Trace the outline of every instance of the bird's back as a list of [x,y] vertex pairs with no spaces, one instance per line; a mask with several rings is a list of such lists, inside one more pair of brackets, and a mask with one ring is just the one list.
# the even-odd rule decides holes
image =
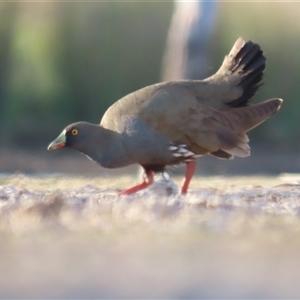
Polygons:
[[187,80],[159,83],[143,88],[124,97],[110,107],[103,117],[101,124],[110,128],[118,129],[118,127],[122,127],[122,117],[126,115],[130,115],[138,117],[146,121],[150,119],[154,123],[156,117],[158,122],[162,116],[172,120],[180,117],[185,114],[190,108],[194,109],[196,105],[213,108],[217,110],[226,110],[232,108],[246,106],[261,84],[266,60],[259,45],[250,41],[246,42],[240,37],[234,45],[230,52],[225,58],[219,70],[212,76],[204,80]]

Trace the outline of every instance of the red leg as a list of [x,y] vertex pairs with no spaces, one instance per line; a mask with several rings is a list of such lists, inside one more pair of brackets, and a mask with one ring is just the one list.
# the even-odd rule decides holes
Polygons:
[[184,181],[181,190],[181,194],[184,195],[187,193],[188,187],[191,180],[195,171],[196,167],[196,161],[194,161],[186,163],[186,171]]
[[151,171],[147,171],[146,173],[145,171],[143,178],[143,182],[137,185],[123,191],[118,194],[120,195],[129,195],[137,192],[146,188],[152,184],[154,179],[154,173]]

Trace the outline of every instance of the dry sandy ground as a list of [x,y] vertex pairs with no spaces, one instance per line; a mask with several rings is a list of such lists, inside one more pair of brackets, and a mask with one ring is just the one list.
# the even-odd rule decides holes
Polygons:
[[300,291],[300,176],[260,177],[199,177],[194,179],[190,193],[184,197],[178,195],[175,186],[157,183],[153,188],[135,195],[118,197],[117,190],[132,184],[135,177],[91,178],[52,176],[42,178],[15,175],[0,177],[0,298],[195,298],[299,298]]

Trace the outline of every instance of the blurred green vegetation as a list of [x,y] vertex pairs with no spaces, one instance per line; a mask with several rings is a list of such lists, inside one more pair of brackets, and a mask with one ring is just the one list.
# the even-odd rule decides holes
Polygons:
[[[126,94],[150,84],[160,81],[161,67],[168,31],[173,10],[173,2],[120,2],[32,3],[16,2],[14,3],[0,3],[0,36],[1,40],[0,55],[0,134],[1,146],[36,147],[44,147],[50,141],[69,123],[82,120],[98,123],[107,107]],[[215,72],[239,35],[257,42],[262,46],[268,60],[264,83],[254,101],[260,101],[275,97],[282,97],[285,101],[281,111],[276,115],[250,134],[253,143],[257,143],[283,151],[300,146],[299,130],[300,120],[300,104],[297,96],[300,94],[300,86],[297,81],[300,76],[299,62],[300,58],[299,20],[300,3],[258,3],[220,3],[218,10],[218,22],[213,40],[213,63],[211,67],[211,73]]]

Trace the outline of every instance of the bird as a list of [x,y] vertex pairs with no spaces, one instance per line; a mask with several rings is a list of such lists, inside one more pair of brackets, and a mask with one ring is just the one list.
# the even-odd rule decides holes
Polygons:
[[147,86],[125,96],[110,106],[104,114],[99,125],[82,121],[68,125],[54,141],[48,146],[48,150],[70,147],[77,150],[105,168],[119,168],[138,163],[144,170],[141,183],[120,192],[119,195],[129,195],[149,187],[153,182],[155,174],[164,172],[168,166],[185,164],[186,168],[183,184],[180,191],[182,195],[187,194],[190,182],[195,172],[197,158],[207,154],[223,159],[231,159],[235,157],[247,157],[251,154],[247,132],[259,125],[279,110],[283,100],[279,98],[275,98],[256,104],[250,105],[250,100],[261,85],[266,63],[266,59],[260,46],[250,40],[246,42],[243,38],[239,37],[215,74],[203,80],[181,80],[162,82]]

